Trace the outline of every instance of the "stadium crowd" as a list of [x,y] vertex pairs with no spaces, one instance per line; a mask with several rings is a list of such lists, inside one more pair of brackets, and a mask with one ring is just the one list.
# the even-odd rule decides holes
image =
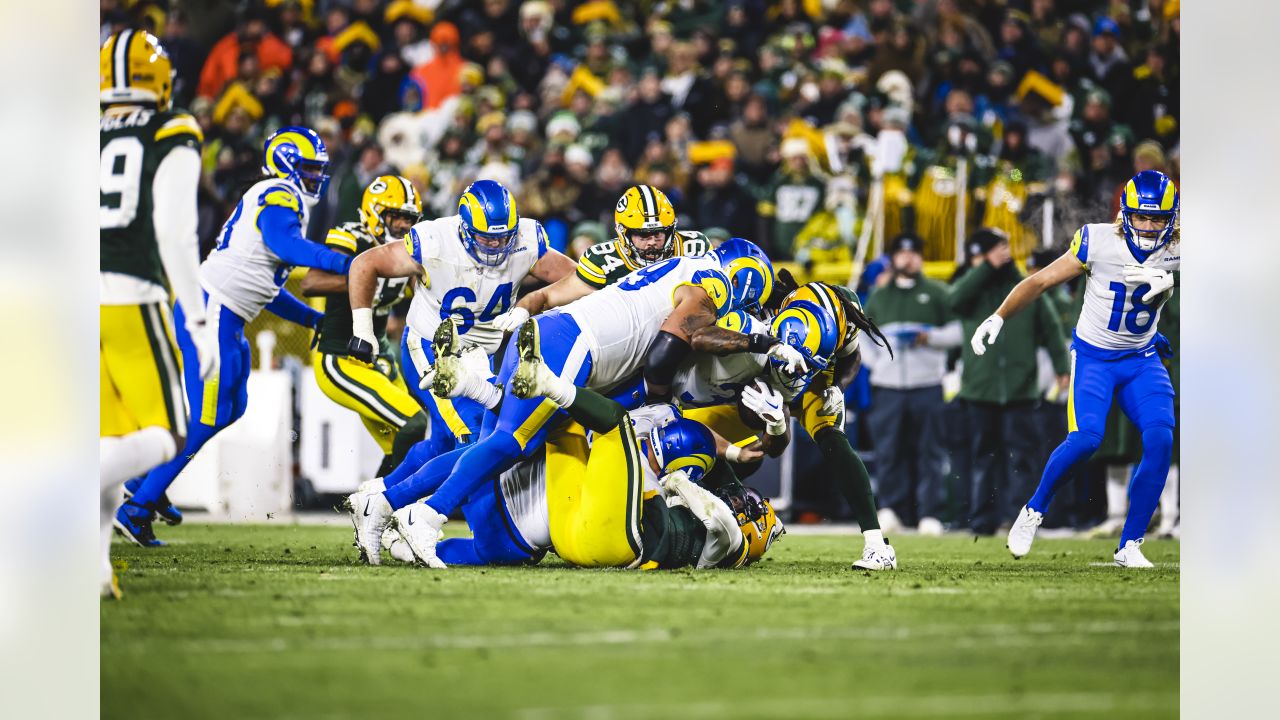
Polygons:
[[[655,185],[672,199],[682,228],[703,230],[712,240],[745,236],[803,275],[852,266],[869,207],[877,204],[884,242],[856,283],[868,311],[892,341],[894,357],[863,343],[867,367],[848,395],[852,424],[872,466],[887,531],[897,522],[931,532],[949,526],[989,534],[1012,521],[1065,427],[1066,350],[1081,298],[1055,294],[1008,326],[1003,344],[979,359],[965,341],[1022,275],[1056,258],[1078,225],[1115,216],[1120,188],[1135,171],[1158,168],[1177,180],[1179,0],[692,0],[621,2],[610,0],[272,0],[220,3],[101,0],[103,39],[125,27],[146,27],[160,38],[174,62],[174,105],[190,110],[204,131],[199,234],[206,252],[242,190],[260,174],[262,140],[280,125],[315,127],[333,158],[334,182],[312,214],[307,236],[320,241],[331,226],[357,219],[358,200],[371,179],[390,172],[406,175],[422,191],[427,217],[453,214],[460,191],[474,179],[496,179],[516,193],[521,214],[541,220],[552,246],[572,256],[612,236],[614,202],[634,182]],[[1133,433],[1118,418],[1075,500],[1060,501],[1048,523],[1088,528],[1103,519],[1102,468],[1132,462],[1138,453]],[[797,507],[839,517],[838,499],[807,496],[802,486]],[[1160,328],[1176,343],[1176,296]],[[801,450],[800,468],[813,467],[818,455]]]

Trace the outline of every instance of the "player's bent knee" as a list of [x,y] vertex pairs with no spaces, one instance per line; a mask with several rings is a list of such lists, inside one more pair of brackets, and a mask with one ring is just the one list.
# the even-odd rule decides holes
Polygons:
[[1173,429],[1166,426],[1157,426],[1157,427],[1145,429],[1142,433],[1144,455],[1150,454],[1154,457],[1170,457],[1172,453],[1173,441]]
[[1068,434],[1066,441],[1091,453],[1096,452],[1101,446],[1103,438],[1100,434],[1088,431],[1075,431]]

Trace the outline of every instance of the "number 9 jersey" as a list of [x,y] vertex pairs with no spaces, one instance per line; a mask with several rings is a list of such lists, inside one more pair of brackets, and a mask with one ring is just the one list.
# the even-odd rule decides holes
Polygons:
[[489,356],[498,351],[504,333],[492,326],[492,321],[512,307],[521,282],[548,249],[546,235],[539,221],[527,218],[519,219],[515,245],[504,262],[496,266],[481,265],[468,254],[462,240],[460,215],[417,223],[406,235],[404,241],[407,252],[424,269],[414,291],[407,320],[409,327],[422,338],[432,338],[441,321],[452,315],[463,342],[481,347]]
[[1125,282],[1125,265],[1138,264],[1170,272],[1178,271],[1180,264],[1180,243],[1174,240],[1157,249],[1142,263],[1136,258],[1125,239],[1113,224],[1089,224],[1080,228],[1073,238],[1070,250],[1084,267],[1086,275],[1083,306],[1075,329],[1076,337],[1093,347],[1111,350],[1139,350],[1150,346],[1156,332],[1160,310],[1173,291],[1154,298],[1145,296],[1151,288],[1146,284]]

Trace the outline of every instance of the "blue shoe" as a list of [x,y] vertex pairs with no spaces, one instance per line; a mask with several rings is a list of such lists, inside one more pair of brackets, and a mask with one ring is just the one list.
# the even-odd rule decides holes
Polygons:
[[127,539],[142,547],[159,547],[165,545],[154,534],[152,526],[156,514],[148,508],[127,501],[117,510],[113,524],[116,530]]
[[[171,503],[166,494],[162,494],[156,503],[156,512],[162,521],[171,526],[175,526],[181,524],[183,520],[183,514]],[[144,478],[135,478],[125,483],[124,499],[129,501],[141,486]]]

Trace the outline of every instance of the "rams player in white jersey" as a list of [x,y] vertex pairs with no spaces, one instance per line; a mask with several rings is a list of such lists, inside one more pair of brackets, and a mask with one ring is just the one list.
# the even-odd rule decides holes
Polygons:
[[121,483],[172,458],[185,442],[187,419],[169,301],[170,289],[188,308],[183,329],[198,350],[199,364],[190,356],[188,368],[207,378],[218,368],[198,279],[197,204],[202,133],[193,116],[171,110],[172,65],[156,38],[142,31],[125,30],[110,37],[100,50],[100,361],[100,458],[103,595],[119,597],[120,591],[108,556],[113,515],[121,501]]
[[380,278],[415,278],[414,291],[401,344],[402,369],[414,371],[410,384],[431,416],[428,440],[415,446],[387,482],[393,484],[442,452],[477,439],[485,407],[472,400],[437,396],[431,392],[432,369],[437,360],[432,342],[443,321],[449,320],[450,351],[471,350],[490,364],[505,335],[493,322],[510,309],[526,276],[553,283],[573,271],[574,263],[561,253],[548,247],[545,231],[537,220],[519,217],[514,197],[503,185],[491,180],[478,180],[467,187],[460,197],[458,215],[421,222],[410,229],[403,242],[385,245],[360,254],[353,263],[349,279],[349,295],[352,312],[352,336],[347,349],[351,357],[372,364],[379,348],[372,306]]
[[337,275],[346,275],[352,257],[307,240],[303,235],[311,207],[324,195],[329,179],[329,158],[323,141],[312,129],[290,126],[273,133],[264,144],[263,178],[248,189],[221,230],[216,248],[200,267],[200,280],[206,296],[203,309],[219,356],[218,372],[203,380],[198,373],[198,352],[192,336],[185,330],[185,298],[180,298],[174,310],[179,348],[183,351],[187,399],[193,415],[185,445],[178,457],[151,471],[116,514],[115,526],[129,539],[145,547],[160,545],[151,526],[167,488],[198,451],[216,434],[242,416],[247,404],[247,384],[250,368],[250,350],[243,328],[265,309],[286,320],[314,329],[323,315],[282,289],[292,266],[319,268]]
[[1114,559],[1118,567],[1153,567],[1141,552],[1145,531],[1153,515],[1170,468],[1175,423],[1173,387],[1162,357],[1171,355],[1168,343],[1156,329],[1162,305],[1171,297],[1180,260],[1179,197],[1174,183],[1160,171],[1141,171],[1125,187],[1120,215],[1113,224],[1086,224],[1075,235],[1068,253],[1015,287],[996,313],[982,323],[972,339],[973,350],[980,355],[996,340],[1005,319],[1027,305],[1047,289],[1085,273],[1084,303],[1073,335],[1071,379],[1067,408],[1069,434],[1051,455],[1036,492],[1021,511],[1008,536],[1008,548],[1015,557],[1026,556],[1056,488],[1074,466],[1090,457],[1101,444],[1108,414],[1114,398],[1142,434],[1143,454],[1130,488],[1130,507]]
[[[393,514],[434,490],[433,495],[416,513],[437,529],[468,495],[538,449],[546,438],[548,426],[564,417],[554,400],[531,395],[533,378],[518,368],[529,366],[518,359],[538,358],[569,384],[608,391],[636,377],[642,369],[649,400],[667,398],[675,370],[690,351],[689,338],[695,330],[711,325],[730,308],[730,284],[716,255],[671,258],[637,271],[622,281],[525,323],[518,332],[517,353],[507,353],[497,386],[483,384],[460,394],[481,399],[483,406],[500,409],[496,417],[486,419],[480,442],[458,457],[440,456],[431,463],[448,463],[453,473],[439,486],[426,479],[434,476],[430,463],[410,478],[382,492],[354,494],[350,499],[361,554],[370,562],[377,564],[382,532]],[[790,346],[774,345],[769,351],[798,365],[803,361]],[[452,394],[456,388],[437,387],[438,394]]]

